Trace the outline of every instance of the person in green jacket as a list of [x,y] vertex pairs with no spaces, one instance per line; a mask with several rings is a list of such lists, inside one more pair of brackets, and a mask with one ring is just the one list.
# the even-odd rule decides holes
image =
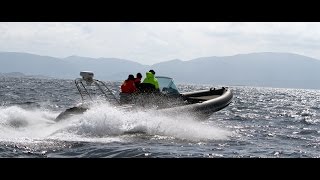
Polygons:
[[159,91],[159,85],[158,81],[155,77],[155,71],[153,70],[148,71],[150,72],[146,72],[146,77],[143,81],[143,83],[147,83],[151,84],[155,86],[156,91]]

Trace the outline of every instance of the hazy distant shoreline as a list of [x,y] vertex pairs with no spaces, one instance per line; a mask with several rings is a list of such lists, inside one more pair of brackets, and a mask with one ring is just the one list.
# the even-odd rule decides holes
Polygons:
[[19,72],[11,72],[7,73],[0,73],[0,77],[11,77],[22,78],[20,77],[25,78],[32,78],[47,79],[54,79],[54,77],[52,77],[41,75],[27,75],[23,73]]
[[226,86],[235,85],[262,87],[316,89],[320,89],[320,60],[296,54],[288,53],[276,53],[270,52],[242,54],[231,56],[218,57],[214,56],[210,57],[204,57],[186,61],[175,59],[151,65],[144,65],[133,61],[114,58],[90,58],[86,57],[72,56],[65,58],[57,58],[46,56],[41,56],[27,53],[11,52],[0,52],[0,74],[14,77],[16,76],[42,78],[73,79],[80,77],[80,71],[88,70],[95,72],[95,78],[102,80],[115,81],[121,81],[127,78],[128,74],[135,74],[140,71],[145,77],[145,72],[151,69],[156,70],[156,75],[169,76],[174,78],[176,83],[197,84],[203,84],[224,85]]

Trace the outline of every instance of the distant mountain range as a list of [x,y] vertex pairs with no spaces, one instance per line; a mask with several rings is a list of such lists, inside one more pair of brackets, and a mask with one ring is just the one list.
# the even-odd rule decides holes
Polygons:
[[174,78],[177,83],[204,84],[232,86],[234,85],[253,86],[272,87],[295,88],[320,89],[320,61],[312,58],[296,54],[288,53],[277,53],[269,52],[261,53],[241,54],[232,56],[218,57],[203,57],[187,61],[173,60],[159,63],[149,66],[128,60],[112,58],[93,58],[73,56],[65,58],[56,58],[25,53],[11,52],[0,52],[0,73],[6,73],[17,72],[29,75],[39,75],[57,78],[72,79],[79,77],[80,71],[88,70],[94,72],[97,79],[115,81],[127,79],[128,74],[135,74],[140,71],[145,77],[145,72],[150,69],[154,69],[157,75],[169,76]]

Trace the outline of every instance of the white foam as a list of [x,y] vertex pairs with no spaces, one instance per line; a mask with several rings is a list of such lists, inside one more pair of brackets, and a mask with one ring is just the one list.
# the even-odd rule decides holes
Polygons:
[[0,138],[2,140],[8,139],[25,138],[39,138],[44,137],[51,133],[50,131],[51,127],[50,126],[55,123],[53,120],[56,117],[57,113],[42,110],[36,109],[38,110],[26,110],[16,106],[10,107],[0,107]]
[[109,135],[114,136],[132,132],[143,133],[150,135],[156,135],[169,136],[177,138],[195,141],[204,140],[215,140],[228,138],[232,134],[229,131],[198,121],[192,117],[187,115],[175,116],[169,116],[165,114],[162,114],[155,110],[144,111],[140,110],[129,112],[128,111],[115,108],[107,104],[103,104],[95,107],[89,110],[80,117],[78,124],[74,124],[73,130],[78,134],[85,134],[89,136],[104,136]]
[[57,123],[53,120],[59,113],[41,109],[27,110],[15,106],[9,107],[0,107],[0,141],[23,141],[23,139],[34,139],[38,140],[53,139],[68,141],[110,142],[111,141],[121,141],[121,137],[129,133],[141,133],[153,136],[165,136],[169,138],[175,138],[194,141],[218,140],[227,138],[232,134],[229,131],[203,123],[189,116],[169,116],[165,114],[161,114],[155,110],[141,110],[129,111],[117,108],[107,104],[96,104],[95,106],[83,114],[75,116]]

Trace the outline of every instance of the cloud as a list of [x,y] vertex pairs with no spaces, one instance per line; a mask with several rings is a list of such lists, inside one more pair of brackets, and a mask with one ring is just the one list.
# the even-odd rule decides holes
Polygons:
[[195,58],[207,56],[224,56],[245,53],[269,51],[296,53],[320,59],[320,54],[317,50],[320,40],[320,23],[314,22],[79,22],[75,23],[69,22],[0,22],[0,51],[13,51],[26,52],[57,57],[65,57],[73,55],[92,57],[113,57],[133,60],[145,64],[151,64],[166,60],[175,59],[189,60]]

